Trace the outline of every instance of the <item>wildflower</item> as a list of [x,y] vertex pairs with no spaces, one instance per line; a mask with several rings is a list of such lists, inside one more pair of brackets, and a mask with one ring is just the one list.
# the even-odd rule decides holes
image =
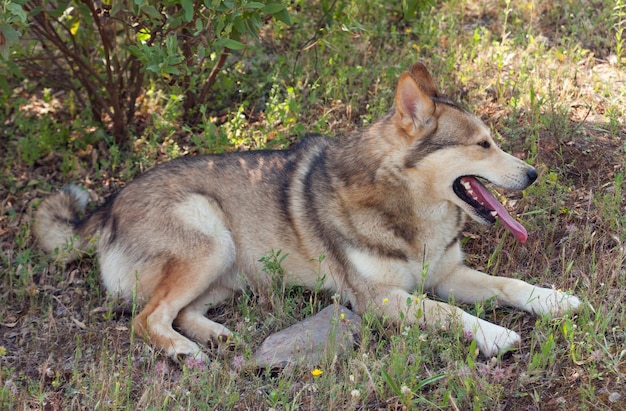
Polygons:
[[317,368],[316,368],[311,371],[311,375],[314,377],[318,377],[323,374],[323,371]]
[[501,367],[497,366],[491,370],[490,374],[494,381],[499,382],[505,381],[508,375],[507,370]]
[[234,368],[239,369],[241,368],[244,362],[244,357],[240,355],[235,355],[232,360],[232,364]]
[[359,399],[361,394],[359,390],[357,389],[353,389],[351,392],[351,396],[353,400],[357,400]]
[[349,375],[349,380],[350,382],[354,382],[355,380],[355,379],[354,375],[350,374],[352,375]]
[[154,368],[155,374],[156,374],[161,377],[162,377],[169,373],[169,368],[166,362],[162,361],[157,361],[155,364]]
[[192,357],[188,357],[185,362],[185,366],[190,370],[206,371],[207,368],[205,363],[201,360],[197,358]]
[[389,299],[385,297],[384,299],[383,297],[383,304],[387,304],[389,301]]
[[404,396],[408,396],[408,395],[412,394],[412,393],[411,389],[407,386],[406,385],[402,385],[401,388],[401,392]]

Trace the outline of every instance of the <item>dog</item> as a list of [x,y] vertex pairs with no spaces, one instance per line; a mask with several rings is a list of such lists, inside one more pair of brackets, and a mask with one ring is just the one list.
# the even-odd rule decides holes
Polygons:
[[[416,63],[398,79],[394,105],[388,113],[369,126],[340,139],[310,134],[287,150],[241,152],[179,158],[144,173],[84,219],[78,218],[88,203],[88,193],[71,185],[45,199],[37,209],[34,230],[43,248],[49,252],[67,250],[63,258],[69,262],[93,244],[97,252],[103,283],[109,293],[141,302],[142,308],[133,320],[135,332],[178,363],[188,357],[209,361],[199,344],[228,341],[232,334],[226,327],[206,317],[207,309],[225,300],[244,287],[267,287],[271,282],[258,261],[272,250],[281,250],[286,283],[338,293],[358,314],[369,310],[392,320],[443,327],[460,326],[487,358],[516,348],[522,338],[516,332],[476,317],[442,300],[473,304],[496,297],[499,302],[537,315],[556,314],[579,308],[579,298],[560,291],[537,287],[517,279],[489,275],[466,267],[459,242],[467,218],[489,225],[498,220],[521,242],[526,242],[527,233],[486,188],[483,182],[508,190],[524,190],[538,178],[534,167],[498,148],[484,122],[440,93],[425,65]],[[416,289],[439,296],[441,300],[423,297]]]

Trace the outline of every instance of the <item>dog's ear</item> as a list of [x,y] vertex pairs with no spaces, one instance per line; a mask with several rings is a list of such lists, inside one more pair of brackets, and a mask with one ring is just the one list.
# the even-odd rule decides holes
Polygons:
[[439,93],[436,85],[434,81],[426,67],[420,62],[415,62],[410,68],[410,72],[416,80],[421,88],[428,96],[433,97],[437,97]]
[[433,101],[420,86],[412,73],[405,72],[401,76],[398,83],[395,100],[396,110],[396,114],[401,125],[409,135],[413,135],[417,130],[431,123],[435,108]]

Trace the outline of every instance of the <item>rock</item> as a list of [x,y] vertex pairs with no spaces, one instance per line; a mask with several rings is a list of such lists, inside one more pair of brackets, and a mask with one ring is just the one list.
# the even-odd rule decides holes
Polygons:
[[361,318],[350,310],[338,304],[334,304],[325,308],[315,315],[267,337],[252,357],[252,363],[259,368],[284,368],[298,363],[317,364],[327,355],[341,354],[353,346],[360,336]]

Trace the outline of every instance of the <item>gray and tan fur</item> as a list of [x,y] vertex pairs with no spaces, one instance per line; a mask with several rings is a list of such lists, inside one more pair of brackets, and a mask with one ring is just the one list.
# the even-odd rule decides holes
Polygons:
[[[83,221],[76,218],[88,201],[85,192],[71,186],[47,198],[37,210],[35,233],[47,252],[65,247],[76,236],[81,239],[73,245],[79,250],[95,240],[104,285],[110,293],[129,298],[135,289],[144,306],[134,320],[136,332],[176,361],[187,356],[208,359],[198,344],[227,339],[231,331],[205,317],[208,308],[228,298],[244,286],[264,287],[268,282],[258,260],[272,250],[282,250],[287,282],[313,288],[322,280],[324,289],[340,294],[356,312],[372,311],[396,320],[402,311],[408,321],[443,326],[459,325],[473,335],[482,354],[492,356],[516,346],[521,339],[517,333],[475,317],[454,306],[425,298],[416,298],[410,293],[419,289],[459,302],[471,303],[497,297],[500,302],[535,314],[554,313],[577,308],[580,300],[559,291],[532,286],[520,280],[489,275],[466,267],[458,240],[468,215],[483,224],[496,221],[458,189],[461,176],[476,176],[505,189],[522,190],[536,179],[534,168],[497,148],[488,129],[477,117],[438,96],[437,88],[425,67],[418,62],[399,78],[394,109],[374,124],[349,136],[335,139],[317,135],[305,137],[290,150],[246,152],[183,158],[163,164],[140,176]],[[325,256],[320,269],[319,256]]]

